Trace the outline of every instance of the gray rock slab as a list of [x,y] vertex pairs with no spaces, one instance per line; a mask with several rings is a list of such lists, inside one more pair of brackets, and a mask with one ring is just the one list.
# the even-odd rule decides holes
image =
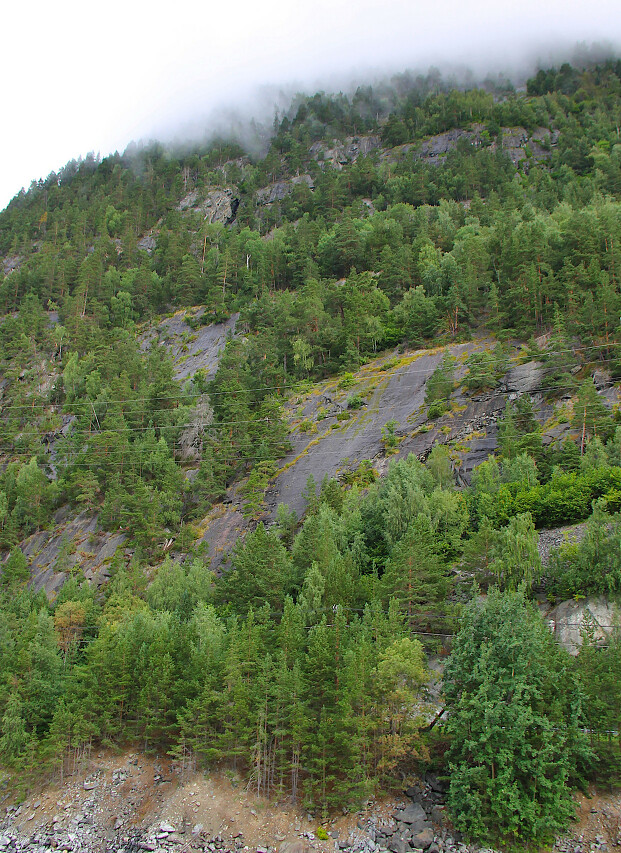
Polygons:
[[[170,317],[166,318],[142,337],[141,348],[145,351],[153,342],[158,341],[170,351],[174,366],[174,378],[180,382],[192,376],[200,369],[204,371],[206,379],[212,378],[216,373],[221,353],[230,334],[234,334],[239,314],[235,314],[225,321],[202,326],[194,330],[185,322],[187,311],[181,311]],[[194,315],[200,319],[201,310]]]
[[410,845],[409,841],[399,836],[392,838],[387,848],[394,853],[409,853],[410,849]]
[[434,834],[433,830],[429,828],[426,828],[411,836],[411,845],[418,848],[426,849],[430,847],[434,840]]
[[439,778],[437,774],[431,772],[427,772],[424,777],[426,782],[434,792],[443,793],[446,791],[446,785],[444,781]]
[[583,642],[582,631],[588,627],[593,630],[595,642],[605,643],[607,638],[611,633],[621,614],[621,609],[605,596],[589,596],[579,601],[569,600],[561,603],[548,613],[547,618],[550,627],[559,642],[573,655],[577,655]]
[[425,811],[419,803],[411,803],[404,809],[395,813],[395,818],[399,821],[405,824],[414,824],[421,821],[426,821],[427,817]]
[[512,367],[508,372],[503,383],[508,391],[512,391],[518,393],[523,393],[530,392],[541,387],[541,383],[543,376],[543,366],[541,362],[532,361],[525,364]]

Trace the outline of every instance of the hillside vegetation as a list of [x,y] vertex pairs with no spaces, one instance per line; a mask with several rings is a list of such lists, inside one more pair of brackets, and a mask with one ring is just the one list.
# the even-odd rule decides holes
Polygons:
[[[69,768],[98,744],[132,744],[242,771],[260,793],[290,798],[321,810],[350,805],[429,766],[447,775],[453,826],[475,839],[543,843],[568,824],[572,786],[620,779],[621,638],[617,626],[586,625],[580,653],[572,658],[555,640],[534,603],[621,593],[621,418],[619,411],[621,292],[621,60],[595,66],[541,70],[521,92],[503,81],[461,91],[432,75],[361,88],[352,95],[300,95],[276,124],[265,156],[249,156],[236,141],[220,140],[179,151],[155,144],[73,163],[17,196],[0,215],[0,756],[7,782],[24,789],[41,773]],[[553,550],[544,566],[537,547],[537,529],[585,522],[584,538]],[[434,691],[428,660],[448,659],[441,698]]]

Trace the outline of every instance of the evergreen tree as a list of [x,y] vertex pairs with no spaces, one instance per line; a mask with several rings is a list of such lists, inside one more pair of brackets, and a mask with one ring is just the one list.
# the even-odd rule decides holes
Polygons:
[[0,755],[4,763],[10,766],[18,766],[21,759],[25,753],[30,740],[27,733],[23,716],[23,704],[17,691],[13,690],[10,694],[0,725]]
[[229,601],[233,606],[236,613],[242,614],[268,604],[271,610],[282,611],[286,594],[291,593],[293,581],[291,558],[275,532],[268,531],[261,522],[254,531],[248,534],[245,540],[237,545],[233,554],[233,567],[218,584],[216,592],[220,600]]
[[545,356],[545,374],[542,385],[549,390],[549,394],[566,393],[574,387],[575,381],[571,373],[571,369],[576,363],[571,345],[566,333],[564,320],[557,304],[554,313],[554,320],[552,332]]
[[406,534],[394,547],[391,552],[381,579],[381,586],[385,600],[393,599],[398,602],[401,611],[411,626],[416,622],[416,614],[435,607],[445,598],[448,590],[448,581],[446,567],[437,549],[437,541],[430,521],[425,515],[419,514],[411,523]]
[[584,454],[589,438],[598,437],[605,442],[614,434],[614,423],[610,413],[600,397],[592,380],[588,379],[580,383],[575,404],[572,425],[580,433],[580,443],[581,455]]
[[378,693],[378,700],[375,712],[380,717],[380,725],[378,770],[383,777],[394,778],[400,768],[409,768],[413,759],[423,758],[426,754],[419,731],[422,726],[421,695],[428,676],[423,650],[419,641],[405,637],[393,641],[379,656],[375,676],[375,682]]
[[26,558],[20,547],[16,545],[12,548],[8,558],[2,566],[2,574],[0,577],[0,583],[4,585],[11,585],[15,583],[24,583],[28,581],[30,577],[30,572]]
[[502,594],[494,588],[483,603],[476,599],[466,608],[444,679],[448,720],[446,726],[451,742],[447,758],[450,777],[449,803],[455,827],[472,837],[538,843],[563,830],[573,812],[570,785],[589,754],[580,726],[578,694],[571,678],[568,653],[558,647],[542,620],[527,604],[523,591]]

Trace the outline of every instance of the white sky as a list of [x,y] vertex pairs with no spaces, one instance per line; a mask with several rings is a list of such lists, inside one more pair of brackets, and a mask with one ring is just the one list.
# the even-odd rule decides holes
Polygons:
[[533,63],[538,56],[547,61],[555,49],[604,42],[621,45],[621,2],[614,0],[414,0],[235,0],[108,0],[100,4],[74,0],[11,0],[2,11],[0,62],[2,132],[0,136],[0,208],[22,187],[90,151],[104,155],[124,148],[132,139],[173,136],[189,126],[208,128],[210,115],[223,106],[238,106],[246,115],[266,114],[265,92],[282,85],[287,91],[337,88],[353,77],[366,78],[385,71],[426,70],[430,64],[465,63],[479,72],[505,70]]

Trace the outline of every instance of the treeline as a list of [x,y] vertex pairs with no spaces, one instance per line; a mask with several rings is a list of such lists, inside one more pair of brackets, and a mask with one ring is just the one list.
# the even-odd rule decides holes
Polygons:
[[[83,312],[108,325],[123,325],[129,318],[141,319],[170,305],[206,304],[217,318],[276,291],[299,291],[316,278],[328,286],[352,273],[368,272],[393,309],[419,285],[433,304],[435,330],[453,331],[491,305],[499,327],[530,333],[547,327],[556,302],[574,329],[588,324],[576,306],[608,288],[616,294],[619,263],[619,224],[617,202],[621,181],[616,106],[620,86],[618,62],[571,74],[582,83],[566,95],[563,87],[545,95],[512,94],[498,100],[478,89],[422,95],[416,87],[388,120],[404,122],[406,140],[414,141],[441,128],[463,126],[488,118],[491,138],[501,137],[500,127],[544,128],[556,134],[547,159],[539,159],[526,149],[517,171],[500,145],[477,145],[465,138],[437,164],[417,158],[416,145],[405,154],[373,152],[335,169],[313,156],[309,140],[300,130],[302,152],[297,160],[286,141],[287,135],[322,114],[323,145],[331,145],[327,112],[310,97],[291,120],[285,116],[265,158],[253,164],[230,143],[175,157],[160,146],[68,166],[61,176],[54,175],[13,201],[0,216],[3,254],[18,257],[17,268],[0,283],[0,305],[15,311],[26,293],[35,292],[43,305],[73,297]],[[183,195],[233,183],[240,203],[234,224],[226,226],[204,220],[202,213],[177,209]],[[310,173],[314,190],[304,181],[291,186],[292,192],[268,205],[260,204],[254,191],[272,180],[293,178],[302,168]],[[345,98],[320,97],[320,104],[331,105],[341,136],[351,129],[337,107]],[[139,240],[153,229],[155,246],[149,255]],[[608,300],[596,312],[615,310]],[[349,110],[362,101],[353,97]],[[409,119],[408,109],[422,116]]]
[[[527,604],[528,591],[543,588],[562,597],[575,591],[618,593],[621,586],[618,516],[596,502],[581,545],[561,547],[544,570],[540,561],[533,518],[526,510],[499,524],[495,506],[503,483],[523,494],[537,490],[537,466],[525,452],[480,466],[470,492],[455,489],[447,448],[435,448],[426,466],[411,457],[391,464],[385,478],[370,485],[365,465],[359,472],[365,488],[325,479],[319,490],[311,478],[306,488],[307,512],[301,527],[283,505],[271,530],[260,524],[232,553],[232,569],[218,580],[197,556],[182,563],[166,560],[149,584],[146,566],[135,558],[127,568],[115,557],[112,581],[100,592],[72,577],[52,604],[27,589],[19,548],[12,553],[0,586],[1,756],[6,766],[28,773],[36,768],[68,769],[97,743],[139,743],[144,749],[166,749],[186,764],[233,766],[261,793],[290,796],[320,810],[354,803],[427,763],[451,770],[451,801],[455,823],[473,836],[540,840],[564,824],[570,811],[569,783],[588,778],[611,779],[620,767],[607,737],[594,750],[580,730],[587,724],[597,733],[613,730],[618,722],[621,647],[617,631],[604,649],[587,640],[576,661],[556,645],[538,614]],[[475,594],[456,638],[445,682],[450,722],[423,734],[437,711],[425,692],[429,681],[425,652],[447,654],[472,579],[492,588],[484,605]],[[619,483],[619,431],[601,452],[597,446],[584,456],[579,472],[552,476]],[[516,763],[509,742],[518,719],[534,721],[518,729],[533,748]],[[489,740],[489,714],[512,709],[497,725],[498,742]]]

